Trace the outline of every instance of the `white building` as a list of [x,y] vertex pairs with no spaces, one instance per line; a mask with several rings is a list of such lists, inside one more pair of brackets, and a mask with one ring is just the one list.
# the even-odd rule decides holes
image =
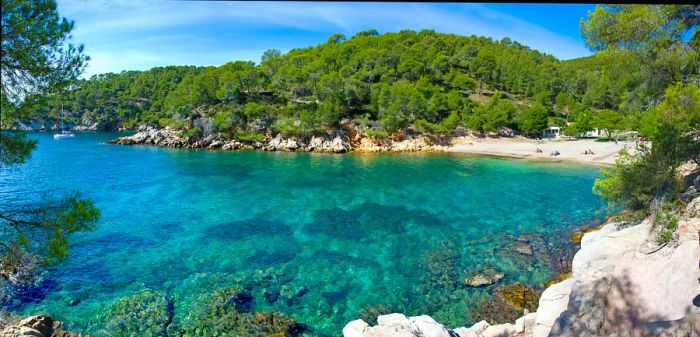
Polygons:
[[579,138],[596,138],[600,137],[604,134],[603,130],[602,130],[595,128],[595,129],[582,132],[578,133],[577,136]]
[[560,138],[562,134],[561,129],[562,128],[554,126],[556,127],[548,127],[543,130],[542,138]]

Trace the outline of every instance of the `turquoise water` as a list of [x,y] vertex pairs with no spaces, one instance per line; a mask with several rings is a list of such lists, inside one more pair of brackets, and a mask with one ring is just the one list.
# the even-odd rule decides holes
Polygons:
[[[110,145],[103,143],[117,134],[103,133],[78,133],[76,139],[55,141],[47,133],[32,133],[40,142],[31,159],[21,167],[3,168],[0,174],[0,204],[10,207],[31,203],[49,192],[60,194],[78,190],[95,201],[102,214],[97,231],[76,236],[70,255],[63,265],[50,273],[44,288],[3,306],[22,313],[50,313],[76,330],[103,335],[102,314],[114,301],[144,289],[160,290],[174,298],[175,320],[187,314],[182,309],[197,296],[234,283],[247,285],[254,297],[254,310],[272,310],[290,314],[319,334],[338,335],[345,323],[359,317],[362,310],[375,305],[412,315],[428,314],[452,327],[472,323],[471,312],[489,296],[489,289],[458,286],[463,278],[487,267],[505,273],[502,283],[521,282],[540,286],[556,273],[553,261],[576,250],[567,240],[572,228],[605,215],[606,204],[590,192],[598,169],[593,167],[445,154],[327,154],[205,151]],[[526,234],[534,247],[533,257],[514,253],[515,238]],[[280,294],[279,299],[262,294]]]

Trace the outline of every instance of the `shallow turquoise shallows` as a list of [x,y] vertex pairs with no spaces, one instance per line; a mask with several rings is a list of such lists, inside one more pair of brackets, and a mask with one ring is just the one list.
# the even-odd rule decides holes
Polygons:
[[[606,216],[606,204],[590,190],[598,171],[595,167],[447,154],[341,154],[228,152],[111,145],[104,143],[118,135],[114,133],[77,133],[75,139],[54,141],[49,133],[31,133],[40,142],[31,159],[23,166],[2,169],[0,173],[0,204],[7,208],[33,202],[49,193],[57,196],[77,190],[93,200],[102,212],[97,231],[75,236],[68,260],[49,274],[44,287],[31,293],[32,300],[8,302],[2,305],[21,313],[50,313],[73,329],[98,335],[105,334],[101,322],[104,313],[114,301],[147,288],[164,292],[174,299],[175,320],[185,315],[188,301],[221,287],[237,285],[252,288],[254,310],[271,310],[290,314],[319,334],[339,335],[343,326],[373,306],[412,315],[427,314],[452,327],[473,323],[475,309],[491,296],[489,288],[466,288],[462,279],[489,268],[506,274],[501,284],[517,282],[539,286],[556,273],[554,264],[577,248],[567,240],[573,227]],[[525,235],[534,249],[533,256],[516,253],[517,238]]]

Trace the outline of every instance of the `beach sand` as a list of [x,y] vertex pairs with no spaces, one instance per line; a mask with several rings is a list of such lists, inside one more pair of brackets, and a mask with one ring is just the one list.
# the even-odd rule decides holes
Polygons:
[[[510,138],[487,138],[466,138],[448,147],[446,151],[451,152],[481,154],[539,160],[570,161],[605,166],[611,166],[619,156],[619,152],[626,146],[632,153],[635,148],[635,142],[600,142],[593,139],[561,140],[535,140],[522,137]],[[561,155],[555,156],[550,155],[556,149]],[[592,150],[594,154],[582,154],[587,150]],[[536,152],[537,147],[541,149],[541,153]]]

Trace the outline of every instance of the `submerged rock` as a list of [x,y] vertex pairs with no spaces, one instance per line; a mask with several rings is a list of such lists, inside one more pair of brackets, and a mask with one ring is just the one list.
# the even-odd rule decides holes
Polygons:
[[169,309],[169,305],[164,293],[149,290],[145,290],[115,301],[107,311],[105,317],[104,322],[105,334],[115,336],[162,336],[172,319],[172,314]]
[[276,290],[270,290],[266,289],[263,294],[264,297],[269,304],[270,304],[276,303],[280,296],[280,292]]
[[532,311],[536,310],[539,293],[531,287],[522,284],[518,282],[510,284],[496,287],[494,290],[494,296],[505,300],[515,308],[521,311],[526,310]]
[[504,278],[504,274],[499,272],[495,272],[491,272],[479,273],[472,276],[464,279],[465,284],[471,287],[479,287],[491,285],[496,283]]
[[534,253],[533,254],[533,249],[531,245],[527,243],[518,241],[514,249],[517,253],[528,256],[532,256]]
[[[290,336],[298,336],[307,330],[306,326],[297,322],[294,318],[276,312],[264,311],[253,312],[255,298],[249,298],[250,294],[237,287],[220,289],[212,294],[203,295],[188,307],[180,309],[182,320],[174,322],[168,330],[177,336]],[[241,311],[240,301],[244,299],[246,311]]]

